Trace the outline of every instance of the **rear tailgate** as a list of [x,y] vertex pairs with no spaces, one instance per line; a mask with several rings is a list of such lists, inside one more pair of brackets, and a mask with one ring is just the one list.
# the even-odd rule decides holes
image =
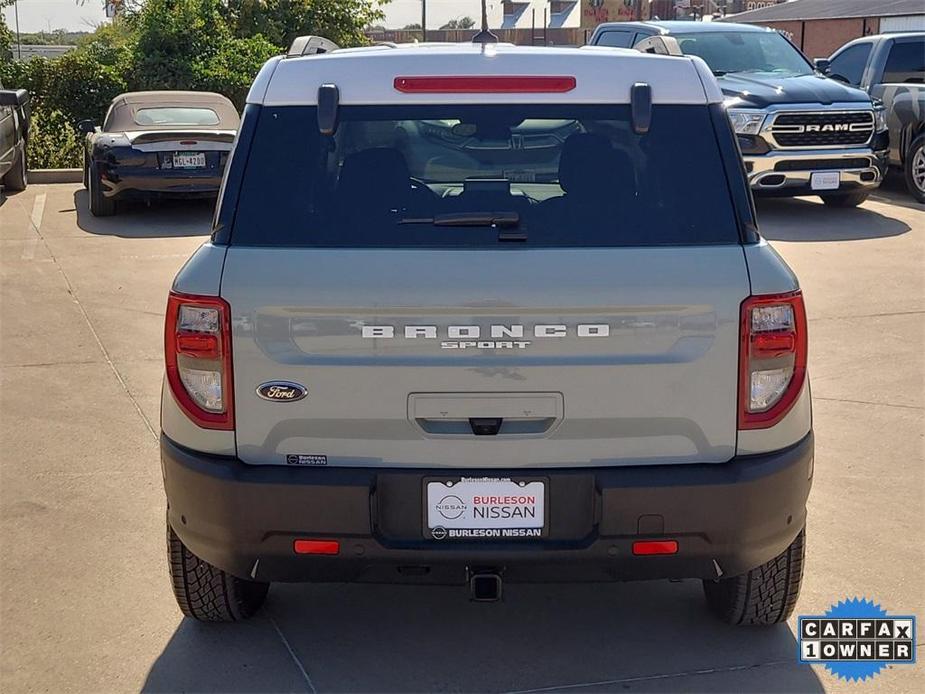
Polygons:
[[[286,464],[288,455],[325,456],[327,465],[508,467],[621,465],[668,462],[722,462],[735,451],[739,306],[750,288],[742,248],[736,244],[699,247],[560,249],[513,251],[314,249],[230,247],[225,265],[221,292],[232,308],[237,449],[240,459],[253,464]],[[307,388],[308,396],[298,401],[269,401],[258,396],[257,387],[273,381],[291,381]],[[476,435],[469,419],[504,420],[495,435]]]

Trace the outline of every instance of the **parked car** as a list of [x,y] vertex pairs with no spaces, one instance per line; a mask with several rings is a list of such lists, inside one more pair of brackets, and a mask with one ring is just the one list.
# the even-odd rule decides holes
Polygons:
[[25,89],[11,90],[4,89],[0,84],[0,181],[5,189],[12,191],[21,191],[25,189],[28,181],[27,170],[27,146],[30,122],[29,93]]
[[908,190],[920,202],[925,202],[925,32],[911,32],[869,36],[849,42],[839,49],[828,60],[817,60],[817,68],[832,78],[862,89],[883,103],[886,110],[890,137],[889,162],[894,166],[903,169]]
[[720,619],[737,625],[784,622],[796,605],[802,575],[806,505],[814,473],[805,307],[796,277],[758,233],[752,201],[722,93],[703,60],[630,51],[464,45],[372,47],[271,59],[255,78],[217,209],[212,236],[176,276],[167,303],[160,445],[167,504],[168,559],[175,596],[184,614],[205,621],[235,621],[256,613],[273,581],[449,582],[467,586],[474,600],[498,600],[505,581],[702,578],[707,602]]
[[841,207],[858,205],[880,184],[887,167],[888,136],[882,109],[877,109],[867,93],[816,73],[813,64],[778,31],[757,26],[720,22],[667,21],[663,22],[620,22],[599,25],[590,39],[592,45],[630,47],[648,52],[673,55],[681,54],[702,57],[712,70],[727,100],[727,108],[735,129],[753,192],[757,195],[819,195],[826,204]]
[[122,94],[113,100],[101,127],[88,120],[81,121],[77,128],[87,134],[84,149],[84,185],[88,190],[90,212],[97,217],[115,214],[117,201],[128,197],[181,196],[215,196],[219,190],[225,165],[239,124],[239,116],[233,104],[224,96],[209,92],[151,91]]

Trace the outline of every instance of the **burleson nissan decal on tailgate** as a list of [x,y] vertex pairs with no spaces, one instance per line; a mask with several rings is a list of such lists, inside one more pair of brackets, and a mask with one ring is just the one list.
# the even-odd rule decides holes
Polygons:
[[211,237],[177,274],[166,307],[161,453],[168,504],[169,563],[176,599],[185,614],[204,621],[237,621],[258,611],[271,583],[281,581],[408,581],[465,584],[474,600],[498,600],[507,581],[687,578],[702,580],[707,603],[720,619],[736,624],[775,624],[786,620],[796,605],[802,576],[806,504],[813,476],[813,442],[804,301],[796,277],[758,233],[751,195],[721,90],[703,59],[605,48],[533,48],[498,44],[484,31],[473,44],[382,46],[341,50],[319,37],[298,38],[288,56],[270,59],[253,83],[224,179]]

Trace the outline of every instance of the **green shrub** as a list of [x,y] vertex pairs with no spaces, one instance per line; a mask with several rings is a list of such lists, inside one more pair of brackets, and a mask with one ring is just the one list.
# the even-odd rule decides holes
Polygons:
[[255,76],[264,62],[279,51],[275,45],[258,35],[244,39],[230,39],[222,43],[218,51],[204,62],[197,66],[194,81],[195,88],[203,90],[221,93],[233,101],[239,109],[243,108],[247,93]]
[[[55,60],[44,84],[44,93],[41,97],[41,106],[50,111],[60,111],[73,123],[88,118],[99,123],[113,98],[127,89],[123,66],[115,56],[105,56],[103,52],[93,47],[83,50],[73,51]],[[105,64],[103,57],[114,60],[115,64]]]
[[73,126],[67,116],[58,110],[49,110],[38,109],[33,111],[28,147],[28,164],[30,169],[63,168],[80,168],[82,164],[82,137]]

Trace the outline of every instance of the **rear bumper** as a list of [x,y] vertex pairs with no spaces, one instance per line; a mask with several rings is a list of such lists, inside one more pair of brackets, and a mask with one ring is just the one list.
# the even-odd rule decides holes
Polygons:
[[211,169],[193,173],[180,171],[163,171],[158,169],[144,170],[110,172],[103,180],[103,195],[109,198],[125,198],[135,196],[167,195],[186,196],[198,196],[217,195],[222,179],[222,171]]
[[[549,479],[549,537],[542,540],[449,543],[422,537],[422,477],[455,474],[448,470],[353,468],[295,468],[247,465],[236,459],[192,452],[161,436],[162,463],[168,502],[168,523],[193,553],[232,574],[264,581],[302,581],[463,582],[467,567],[491,567],[513,581],[574,580],[618,580],[656,578],[712,578],[737,575],[766,562],[785,549],[804,525],[813,467],[813,433],[794,446],[771,454],[737,458],[725,464],[689,464],[585,469],[497,470],[497,475],[539,475]],[[662,538],[678,540],[679,553],[669,556],[632,556],[633,541]],[[298,538],[339,540],[338,555],[295,555],[292,542]]]
[[[888,166],[887,151],[875,151],[869,147],[845,149],[797,150],[773,150],[763,155],[744,155],[749,183],[755,195],[785,196],[851,193],[875,189],[881,184]],[[840,171],[840,184],[838,190],[817,191],[811,188],[811,174],[818,171]]]

